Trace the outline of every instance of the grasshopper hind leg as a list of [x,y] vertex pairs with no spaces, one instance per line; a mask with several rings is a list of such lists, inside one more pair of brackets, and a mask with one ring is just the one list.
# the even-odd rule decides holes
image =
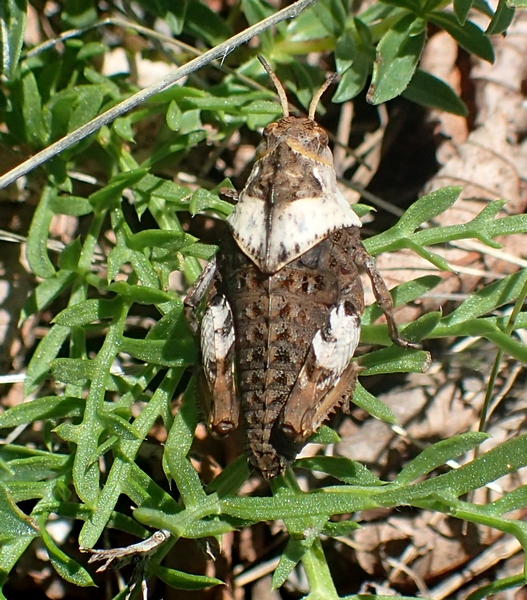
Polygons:
[[[200,378],[200,395],[205,397],[208,416],[208,427],[216,437],[224,437],[239,426],[239,402],[235,388],[234,367],[234,352],[235,334],[231,307],[223,295],[216,293],[216,282],[218,275],[216,261],[212,260],[206,267],[185,298],[185,309],[190,328],[199,338],[203,366]],[[203,300],[208,300],[200,323],[197,314]]]
[[209,414],[209,426],[213,434],[219,437],[227,436],[232,430],[237,429],[239,418],[239,402],[236,394],[234,372],[234,346],[235,338],[233,318],[230,306],[225,297],[218,294],[212,298],[206,310],[201,323],[201,332],[200,341],[204,376],[211,394],[211,404]]
[[385,316],[387,324],[389,337],[395,344],[403,348],[420,349],[421,345],[407,340],[400,335],[394,316],[394,308],[392,296],[385,282],[377,268],[374,260],[367,252],[361,243],[362,248],[357,248],[357,264],[363,266],[372,283],[372,287],[376,302],[381,309]]

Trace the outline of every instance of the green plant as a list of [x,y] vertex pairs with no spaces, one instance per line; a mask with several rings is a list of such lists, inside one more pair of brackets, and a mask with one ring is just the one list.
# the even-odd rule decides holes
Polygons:
[[[477,505],[460,497],[527,464],[526,439],[520,436],[452,471],[421,481],[435,469],[477,447],[486,437],[476,432],[434,444],[405,466],[394,481],[387,485],[358,463],[343,458],[317,457],[298,461],[298,467],[326,473],[342,483],[302,493],[292,472],[272,483],[273,498],[250,498],[235,495],[249,474],[244,459],[237,460],[204,487],[188,456],[199,417],[194,382],[185,375],[197,360],[197,349],[184,319],[181,293],[174,291],[169,277],[177,271],[189,285],[216,249],[186,232],[180,218],[183,214],[227,216],[232,206],[217,195],[226,182],[207,180],[207,189],[170,180],[155,173],[186,169],[197,146],[206,142],[219,147],[243,126],[255,131],[281,113],[252,50],[246,59],[236,53],[226,57],[226,75],[213,86],[206,84],[200,71],[183,87],[175,86],[156,94],[140,107],[71,147],[68,141],[63,152],[44,164],[43,177],[30,176],[42,189],[27,238],[27,261],[39,281],[25,306],[22,319],[56,309],[47,335],[41,340],[28,365],[24,394],[37,397],[0,414],[0,429],[43,422],[42,446],[37,448],[12,443],[1,446],[0,505],[0,580],[2,584],[31,541],[40,537],[58,574],[79,586],[94,584],[85,568],[65,554],[45,529],[52,514],[83,522],[78,545],[91,549],[109,527],[145,539],[153,526],[173,534],[146,565],[147,573],[185,590],[216,585],[219,580],[164,568],[160,561],[178,538],[206,539],[263,521],[283,518],[290,536],[272,582],[278,588],[300,560],[306,570],[312,599],[338,597],[321,548],[320,536],[343,536],[358,526],[352,519],[335,522],[330,518],[376,507],[411,506],[433,510],[513,534],[526,549],[525,524],[504,515],[525,505],[526,488],[520,487],[494,503]],[[462,114],[466,109],[451,88],[417,69],[428,22],[446,29],[465,49],[491,61],[492,47],[487,35],[505,30],[513,12],[502,0],[485,34],[466,19],[471,3],[454,2],[454,15],[445,3],[413,1],[378,3],[362,13],[351,15],[347,0],[321,0],[294,21],[278,24],[276,36],[263,31],[258,51],[274,62],[279,76],[305,107],[324,76],[324,70],[293,58],[315,51],[333,52],[341,80],[334,99],[338,103],[358,95],[372,72],[370,101],[380,103],[404,93],[409,99]],[[0,143],[28,154],[46,147],[137,91],[122,75],[107,76],[97,69],[97,58],[109,51],[102,34],[108,22],[98,21],[97,2],[66,2],[60,21],[62,29],[79,28],[49,45],[28,51],[22,47],[26,6],[10,0],[0,10],[6,36],[2,61],[4,80],[0,109],[5,128]],[[527,314],[521,310],[527,289],[527,274],[521,271],[480,290],[447,316],[429,312],[404,329],[406,337],[417,340],[479,335],[521,361],[527,361],[527,348],[510,334],[527,325]],[[464,238],[476,238],[493,247],[495,237],[527,232],[526,215],[496,218],[502,202],[490,203],[468,224],[426,230],[420,226],[450,208],[461,190],[448,187],[416,201],[394,227],[364,242],[372,255],[409,247],[441,270],[449,266],[429,247]],[[139,3],[148,19],[164,18],[174,33],[213,47],[231,36],[238,9],[253,24],[274,11],[261,0],[245,0],[224,20],[199,1]],[[429,360],[426,352],[389,347],[363,356],[364,375],[423,371]],[[168,433],[162,464],[167,480],[175,484],[178,501],[138,464],[138,455],[151,428],[161,420]],[[57,253],[50,251],[50,223],[61,214],[78,220],[79,233]],[[416,300],[439,283],[435,276],[410,281],[393,292],[397,305]],[[385,328],[374,324],[379,311],[370,306],[363,318],[363,342],[387,345]],[[394,423],[390,411],[359,384],[354,401],[374,415]],[[144,310],[157,318],[144,339],[134,337],[130,320]],[[150,122],[156,122],[159,131],[146,159],[134,151]],[[77,175],[86,163],[95,164],[98,175],[88,191]],[[524,574],[473,594],[473,598],[524,583]],[[137,507],[133,519],[116,505],[123,494]],[[511,319],[487,315],[511,302],[516,306]],[[173,60],[186,62],[194,48],[179,46]],[[337,436],[325,427],[316,439],[329,444]],[[171,402],[174,394],[182,394],[182,405],[173,416]],[[28,515],[18,505],[30,502]],[[487,6],[477,2],[476,8],[488,13]]]

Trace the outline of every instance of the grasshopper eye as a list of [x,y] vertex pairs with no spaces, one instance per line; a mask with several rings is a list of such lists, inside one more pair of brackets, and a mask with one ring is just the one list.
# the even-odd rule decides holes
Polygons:
[[316,135],[321,146],[327,147],[329,143],[329,139],[328,136],[326,132],[323,128],[317,126],[315,130],[315,135]]
[[277,127],[277,123],[273,122],[266,126],[263,131],[263,136],[266,140],[274,134]]
[[255,160],[258,160],[269,153],[269,144],[267,143],[267,139],[264,139],[257,147],[255,151]]

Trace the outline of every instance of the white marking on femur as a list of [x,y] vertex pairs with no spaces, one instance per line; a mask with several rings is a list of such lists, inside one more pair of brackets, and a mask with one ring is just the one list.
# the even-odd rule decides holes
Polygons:
[[330,311],[329,325],[318,331],[313,340],[312,345],[316,360],[316,365],[330,371],[337,380],[348,365],[356,350],[360,337],[360,317],[355,314],[347,314],[344,303],[341,303]]
[[232,314],[229,304],[224,296],[216,296],[209,305],[206,310],[201,323],[201,348],[204,368],[206,369],[209,380],[213,382],[216,376],[216,364],[225,360],[234,343],[234,328]]

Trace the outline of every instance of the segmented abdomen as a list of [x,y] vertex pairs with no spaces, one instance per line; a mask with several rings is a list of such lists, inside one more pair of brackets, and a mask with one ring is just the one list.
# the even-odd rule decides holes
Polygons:
[[[224,249],[219,259],[221,278],[221,291],[226,297],[233,311],[236,355],[235,364],[237,392],[241,402],[241,410],[247,433],[247,453],[250,461],[268,478],[274,477],[293,461],[300,448],[282,431],[280,416],[307,356],[314,336],[327,322],[331,308],[337,304],[341,293],[339,277],[342,265],[340,260],[335,261],[335,252],[341,253],[332,236],[273,275],[263,274],[233,243]],[[356,283],[357,277],[355,264],[343,254],[353,273],[347,273]]]

